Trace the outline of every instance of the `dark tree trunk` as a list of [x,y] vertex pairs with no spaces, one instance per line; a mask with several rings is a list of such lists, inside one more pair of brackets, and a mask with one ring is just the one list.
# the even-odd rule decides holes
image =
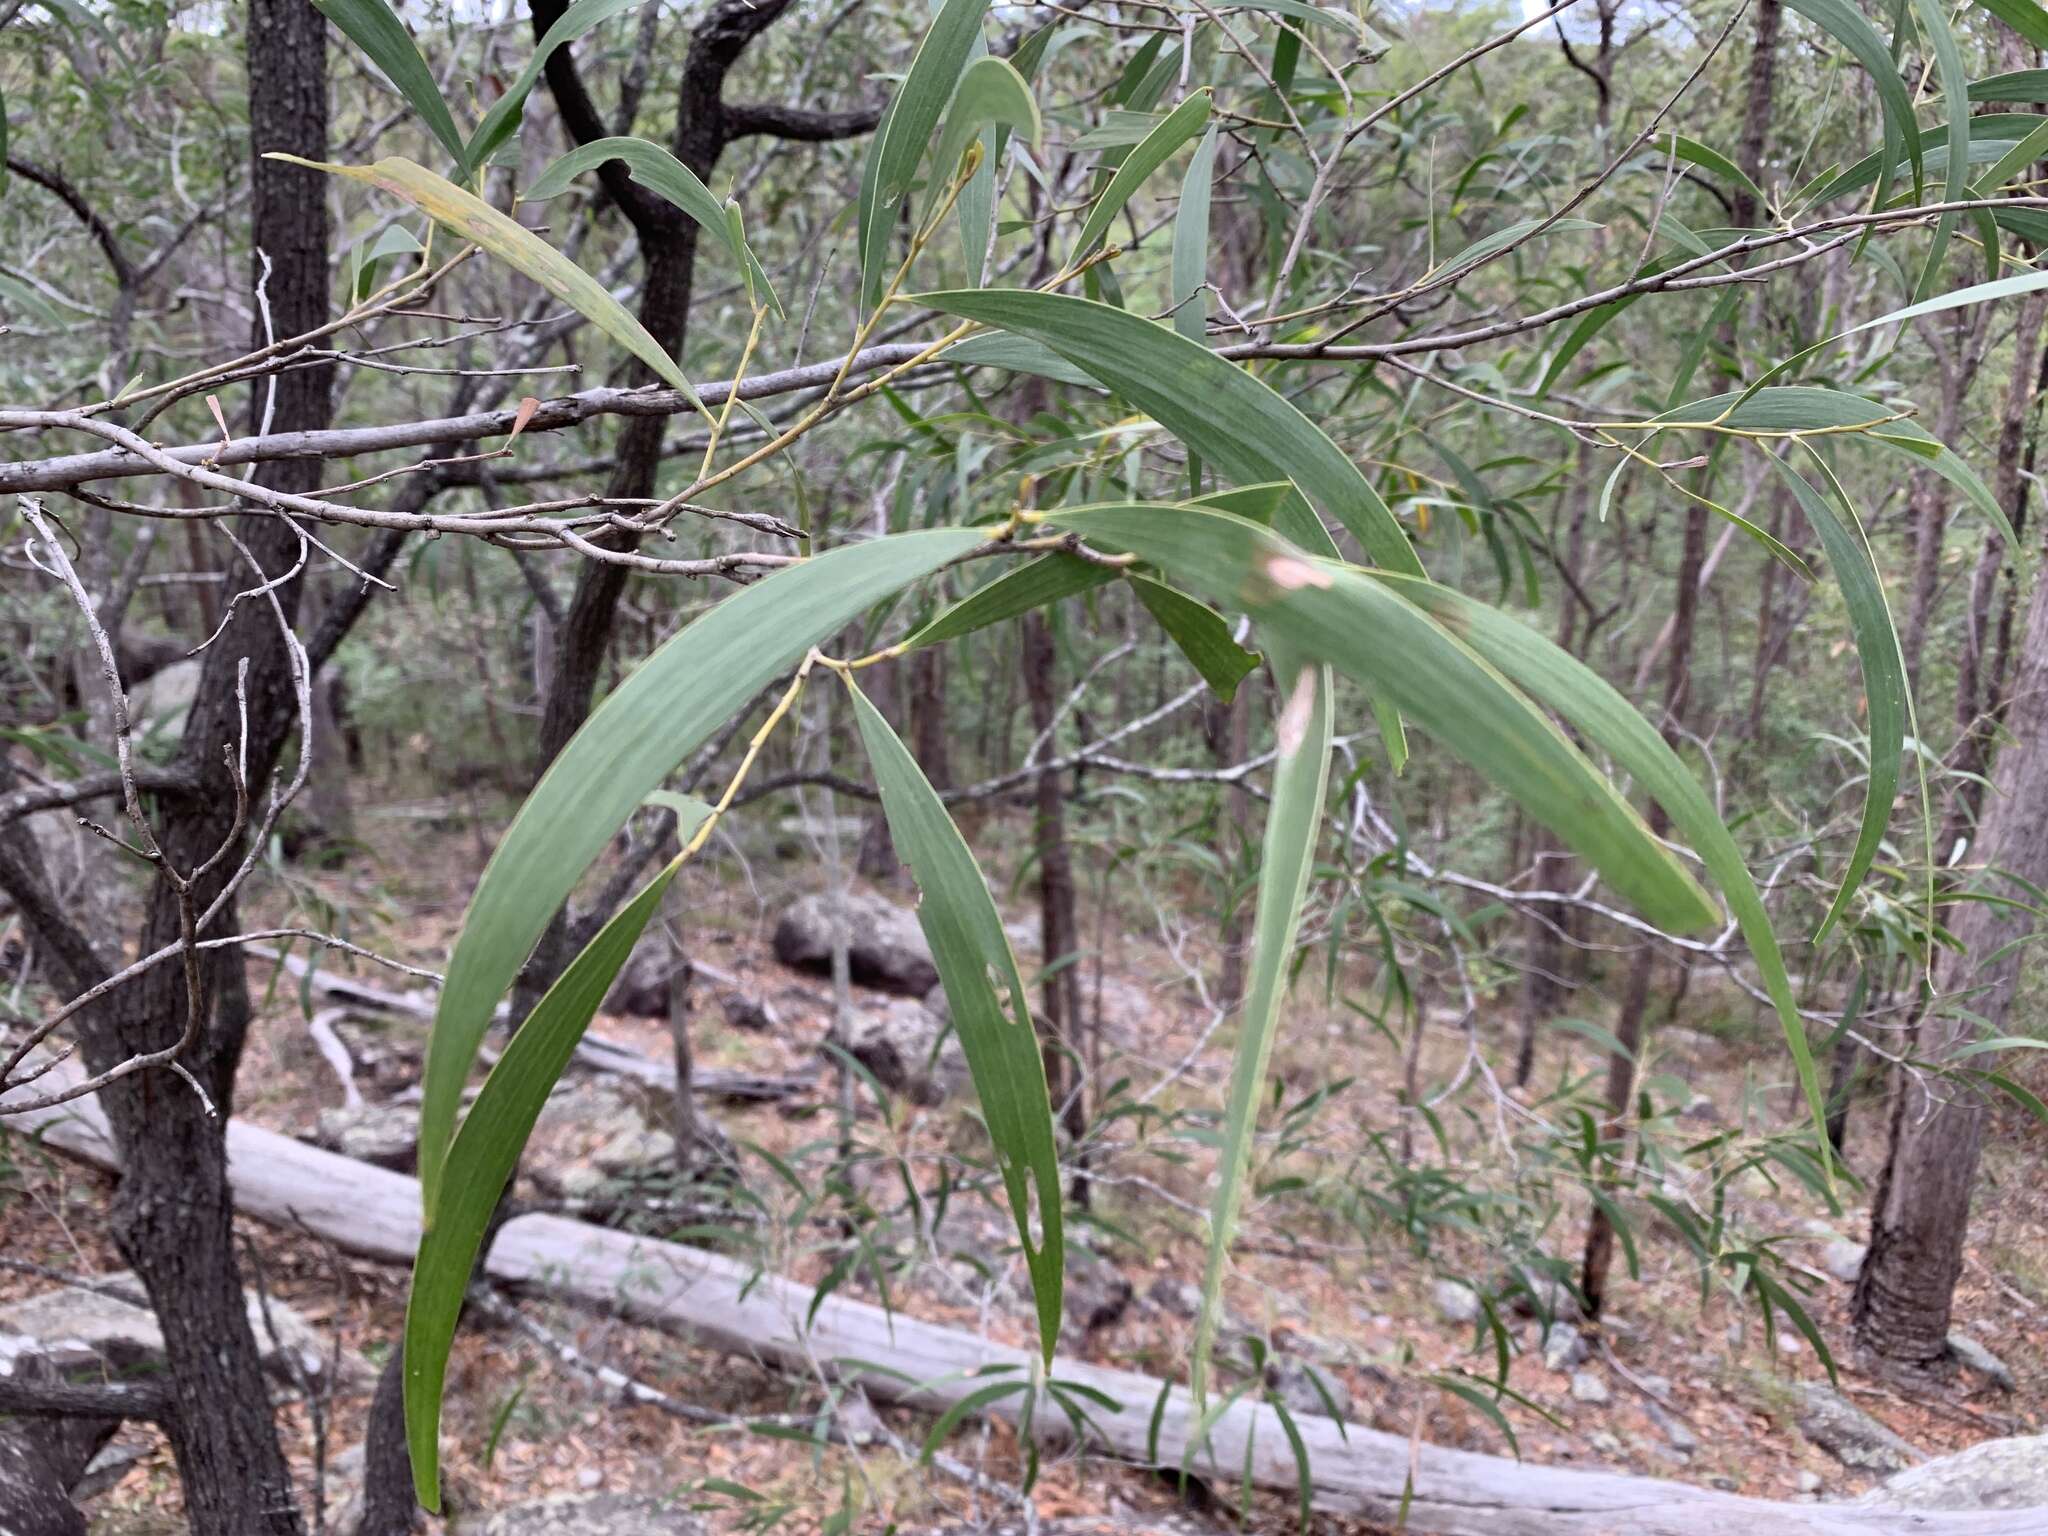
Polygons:
[[[101,1092],[125,1169],[111,1212],[114,1241],[144,1284],[163,1330],[175,1416],[169,1429],[189,1523],[202,1536],[295,1535],[302,1529],[247,1314],[234,1246],[223,1138],[250,1013],[239,951],[208,951],[200,964],[205,1020],[183,1063],[211,1099],[215,1114],[178,1078],[161,1072],[130,1075]],[[271,266],[266,289],[277,335],[302,334],[328,319],[327,200],[314,172],[262,158],[271,149],[322,160],[328,151],[324,21],[305,0],[253,0],[248,12],[253,240]],[[269,600],[243,602],[210,648],[180,749],[187,765],[208,787],[165,824],[159,842],[172,868],[189,873],[229,846],[191,893],[201,909],[215,898],[239,863],[243,844],[222,748],[241,739],[236,672],[247,661],[247,764],[253,799],[269,781],[298,718],[291,659]],[[89,1067],[102,1072],[137,1052],[164,1048],[181,1037],[189,1017],[183,968],[166,964],[110,995],[81,1033]],[[300,556],[299,539],[280,518],[251,516],[237,529],[261,573],[236,565],[230,586],[244,589],[284,574]],[[274,430],[324,428],[330,416],[330,370],[310,367],[276,377]],[[180,937],[180,899],[161,881],[152,893],[139,948],[146,953]],[[300,493],[318,489],[320,464],[285,461],[259,471],[260,485]],[[287,623],[297,615],[301,583],[293,580],[271,593]],[[216,929],[234,931],[232,903]]]
[[[683,69],[670,148],[678,160],[707,183],[728,143],[749,133],[812,140],[850,137],[871,128],[876,114],[814,112],[728,104],[723,95],[726,77],[749,45],[788,10],[793,0],[716,0],[693,29]],[[585,722],[612,643],[618,605],[630,573],[621,565],[589,561],[581,567],[572,599],[556,631],[535,767],[537,779]],[[635,230],[645,257],[645,281],[638,317],[644,329],[672,356],[681,356],[687,341],[698,225],[632,180],[621,163],[613,160],[598,170],[604,190]],[[666,419],[638,416],[621,430],[608,496],[631,499],[653,496],[660,469]],[[583,145],[612,135],[583,82],[570,48],[551,53],[545,74],[569,134]],[[566,912],[546,931],[514,990],[514,1017],[524,1017],[575,954]],[[536,0],[531,13],[536,41],[562,17],[566,0]],[[634,383],[651,381],[652,372],[636,362],[630,372]]]
[[[1079,947],[1076,891],[1064,815],[1064,792],[1059,771],[1046,767],[1035,776],[1035,840],[1043,934],[1041,955],[1046,974],[1041,989],[1040,1025],[1047,1083],[1066,1130],[1077,1143],[1086,1130],[1085,1082],[1082,1070]],[[1043,611],[1032,611],[1022,621],[1022,662],[1035,738],[1044,738],[1041,756],[1049,761],[1058,756],[1051,734],[1057,714],[1056,667],[1057,649],[1049,620]],[[1087,1204],[1086,1174],[1077,1174],[1072,1196],[1078,1204]]]
[[[1224,789],[1218,819],[1217,855],[1226,885],[1226,907],[1218,938],[1221,955],[1217,1005],[1227,1014],[1234,1014],[1243,1004],[1247,975],[1247,932],[1249,908],[1241,893],[1231,888],[1246,845],[1251,819],[1250,797],[1240,782]],[[1205,721],[1212,755],[1219,768],[1229,768],[1248,759],[1250,736],[1250,696],[1255,679],[1244,678],[1228,706],[1211,700]]]
[[[1968,612],[1959,652],[1955,713],[1957,741],[1950,761],[1958,777],[1935,856],[1946,863],[1969,839],[1982,805],[1982,789],[1976,780],[1986,768],[2000,697],[1999,658],[1992,645],[1999,574],[2007,562],[2002,538],[1988,533],[1972,577]],[[2014,336],[2014,366],[2001,414],[1992,491],[2016,528],[2024,524],[2034,447],[2029,425],[2038,389],[2048,381],[2048,351],[2041,348],[2044,313],[2048,313],[2048,299],[2033,294],[2022,300]]]
[[[1887,1372],[1909,1379],[1939,1377],[1947,1370],[1953,1290],[1962,1270],[1971,1200],[1987,1117],[1983,1093],[1967,1081],[1913,1072],[1901,1074],[1894,1100],[1890,1150],[1873,1199],[1870,1245],[1853,1297],[1855,1339],[1860,1349]],[[1972,864],[2010,877],[2024,889],[2048,881],[2048,583],[2038,583],[2029,612],[2008,723],[2012,739],[1993,763],[1993,788],[1979,830]],[[1961,948],[1941,950],[1935,972],[1935,996],[1949,1006],[1922,1016],[1914,1046],[1917,1057],[1938,1063],[1978,1031],[2004,1035],[2032,918],[2027,907],[1972,901],[1952,905],[1946,919]]]
[[[1609,1055],[1602,1139],[1619,1159],[1626,1136],[1637,1064],[1642,1056],[1648,997],[1658,953],[1646,941],[1634,957],[1614,1032],[1623,1052]],[[1700,570],[1705,558],[1706,508],[1695,503],[1687,510],[1677,582],[1676,604],[1667,665],[1663,726],[1667,739],[1675,744],[1686,706],[1699,602]],[[1589,1221],[1581,1278],[1588,1316],[1598,1318],[1603,1307],[1615,1238],[1606,1211],[1596,1206]],[[1652,835],[1663,836],[1670,822],[1661,804],[1652,803],[1647,818]]]
[[946,711],[947,649],[939,646],[928,646],[915,651],[909,660],[910,710],[914,754],[933,787],[943,793],[955,787],[950,728]]

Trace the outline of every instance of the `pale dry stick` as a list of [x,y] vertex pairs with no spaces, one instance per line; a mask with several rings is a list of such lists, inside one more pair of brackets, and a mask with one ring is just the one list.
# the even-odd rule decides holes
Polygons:
[[152,398],[160,401],[135,424],[140,431],[172,404],[219,383],[222,375],[240,372],[378,316],[396,311],[404,296],[413,291],[427,291],[476,253],[477,246],[465,246],[438,268],[428,272],[425,264],[402,276],[338,318],[298,336],[268,342],[263,348],[163,383],[82,408],[84,412],[95,415],[115,409],[127,409]]
[[102,678],[109,692],[118,778],[124,811],[140,838],[145,858],[162,857],[142,808],[134,777],[132,734],[126,690],[122,684],[114,646],[99,621],[92,599],[44,515],[40,499],[25,495],[17,500],[23,516],[34,530],[44,556],[38,557],[35,543],[27,548],[28,559],[64,585],[85,622],[100,663]]
[[[79,430],[117,444],[166,473],[217,492],[245,498],[280,512],[297,512],[315,520],[373,527],[419,528],[429,531],[464,533],[477,531],[477,520],[457,516],[392,514],[325,503],[310,497],[250,485],[199,464],[187,464],[124,428],[74,412],[34,413],[0,411],[0,429],[20,423],[24,416],[47,418],[42,424]],[[567,525],[535,519],[531,526],[532,533],[595,558],[661,574],[694,576],[727,575],[752,569],[770,569],[791,563],[794,557],[775,554],[742,552],[692,561],[666,561],[628,551],[606,550],[583,538]]]
[[[1460,331],[1431,333],[1384,343],[1337,345],[1329,338],[1303,343],[1248,342],[1218,349],[1218,355],[1232,360],[1355,361],[1459,349],[1543,328],[1625,298],[1666,291],[1696,291],[1750,281],[1818,259],[1852,242],[1848,237],[1813,245],[1769,263],[1720,273],[1703,271],[1747,254],[1837,231],[1909,226],[1949,212],[2048,208],[2048,196],[1968,200],[1838,216],[1795,227],[1758,232],[1654,274],[1628,280],[1539,311]],[[497,409],[465,416],[239,439],[217,457],[221,466],[288,458],[335,458],[500,435],[510,431],[517,412]],[[216,455],[217,443],[154,450],[170,464],[126,447],[53,459],[0,462],[0,493],[67,489],[92,480],[178,470]],[[748,400],[811,390],[836,378],[932,361],[953,336],[935,344],[901,343],[879,345],[836,359],[740,381],[738,392]],[[675,390],[593,389],[542,403],[528,430],[551,431],[604,415],[676,415],[691,408]],[[0,409],[0,430],[85,429],[74,412]],[[698,391],[708,405],[722,400],[733,385],[714,383]],[[346,520],[373,526],[396,526],[360,510]],[[800,424],[806,432],[815,422],[808,416]]]
[[[34,497],[20,498],[21,513],[35,531],[53,573],[65,584],[93,639],[111,698],[124,809],[135,828],[139,847],[106,836],[154,867],[175,893],[180,931],[177,948],[183,959],[187,1019],[179,1038],[158,1051],[140,1053],[54,1093],[10,1102],[10,1114],[54,1107],[151,1067],[169,1067],[192,1088],[211,1118],[217,1114],[207,1094],[178,1059],[197,1042],[203,1018],[204,991],[196,946],[200,920],[195,911],[194,884],[226,852],[226,844],[190,876],[177,871],[163,852],[143,811],[133,776],[127,701],[113,646],[95,611],[90,597]],[[0,1083],[9,1082],[28,1056],[57,1027],[54,1019],[31,1029],[0,1064]],[[235,781],[237,811],[230,841],[241,833],[246,805],[246,787],[240,779],[240,758],[230,750],[227,765]]]

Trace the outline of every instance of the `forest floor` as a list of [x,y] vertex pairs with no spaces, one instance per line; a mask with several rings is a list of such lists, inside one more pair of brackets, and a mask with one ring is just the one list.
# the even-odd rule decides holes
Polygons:
[[[1279,1093],[1227,1292],[1226,1356],[1240,1361],[1258,1337],[1301,1413],[1300,1363],[1313,1367],[1353,1421],[1448,1446],[1508,1455],[1500,1426],[1438,1381],[1497,1375],[1496,1339],[1445,1314],[1461,1300],[1445,1281],[1494,1288],[1516,1243],[1575,1262],[1588,1203],[1551,1127],[1597,1082],[1601,1047],[1570,1029],[1544,1035],[1533,1093],[1497,1093],[1476,1061],[1502,1073],[1515,1052],[1515,992],[1479,993],[1473,1013],[1433,998],[1414,1046],[1398,1014],[1385,1031],[1343,999],[1369,997],[1370,968],[1340,975],[1330,1004],[1319,951],[1296,982],[1273,1061]],[[472,1316],[455,1349],[445,1436],[453,1505],[473,1512],[576,1491],[671,1493],[700,1508],[714,1530],[936,1529],[1006,1508],[914,1459],[930,1420],[884,1408],[882,1433],[853,1448],[808,1442],[822,1389],[649,1330],[526,1299],[527,1330]],[[778,1102],[701,1106],[738,1145],[751,1216],[721,1244],[775,1271],[1011,1343],[1031,1337],[1030,1298],[1005,1215],[971,1187],[947,1203],[937,1229],[912,1221],[901,1192],[906,1168],[931,1198],[942,1168],[971,1185],[983,1143],[961,1099],[925,1106],[895,1095],[886,1118],[862,1087],[847,1185],[876,1210],[872,1253],[851,1262],[823,1190],[841,1157],[840,1076],[818,1051],[835,1011],[830,982],[777,964],[768,937],[787,899],[823,883],[815,851],[770,838],[687,888],[687,951],[706,966],[692,1025],[698,1066],[809,1076],[811,1086]],[[1528,1461],[1632,1471],[1778,1499],[1849,1498],[1876,1479],[1831,1457],[1797,1429],[1800,1387],[1827,1379],[1819,1353],[1791,1326],[1767,1340],[1759,1312],[1710,1283],[1668,1219],[1635,1201],[1639,1277],[1618,1276],[1587,1360],[1559,1370],[1544,1361],[1543,1323],[1500,1308],[1510,1346],[1500,1410]],[[1213,1131],[1232,1050],[1189,977],[1210,973],[1216,956],[1148,911],[1084,912],[1093,958],[1083,988],[1101,1003],[1100,1082],[1130,1082],[1091,1172],[1092,1209],[1068,1231],[1094,1251],[1073,1261],[1066,1353],[1157,1375],[1184,1373],[1201,1273]],[[1727,1218],[1724,1248],[1777,1237],[1802,1303],[1840,1366],[1842,1394],[1917,1449],[1934,1455],[2041,1427],[2048,1416],[2048,1183],[2023,1128],[2009,1123],[1991,1138],[1956,1322],[2008,1365],[2013,1391],[1964,1375],[1944,1396],[1908,1398],[1857,1372],[1848,1347],[1848,1285],[1829,1273],[1829,1246],[1862,1239],[1867,1190],[1845,1186],[1839,1213],[1793,1178],[1740,1173],[1717,1204],[1710,1174],[1675,1165],[1663,1176],[1671,1200]],[[352,858],[268,884],[263,917],[307,922],[421,967],[442,965],[485,851],[462,808],[400,807],[362,813]],[[323,1440],[329,1503],[343,1500],[374,1377],[400,1326],[405,1274],[245,1222],[264,1285],[360,1362],[317,1416],[297,1397],[283,1411],[295,1465],[309,1482]],[[1648,1071],[1671,1104],[1672,1144],[1745,1146],[1791,1114],[1789,1073],[1775,1024],[1741,993],[1701,976],[1661,1033]],[[629,1082],[572,1067],[529,1148],[520,1195],[538,1206],[614,1209],[646,1230],[719,1241],[661,1206],[674,1186],[593,1171],[592,1157],[668,1120],[660,1097]],[[111,1181],[13,1137],[0,1142],[0,1254],[67,1274],[119,1270],[101,1213]],[[317,1005],[287,973],[251,964],[261,1012],[242,1072],[238,1113],[267,1128],[304,1135],[342,1096],[306,1024]],[[1038,1468],[1032,1494],[1041,1515],[1139,1512],[1281,1532],[1298,1524],[1288,1499],[1262,1495],[1241,1515],[1228,1488],[1190,1512],[1170,1480],[1106,1463],[1054,1458]],[[95,1531],[140,1535],[181,1529],[170,1454],[152,1430],[128,1428],[134,1463],[92,1506]],[[359,1012],[344,1036],[369,1099],[400,1097],[417,1069],[423,1020]],[[632,1403],[564,1363],[565,1345],[729,1423],[706,1423]],[[954,1457],[1014,1488],[1027,1474],[1014,1435],[970,1424],[947,1444]],[[604,1014],[594,1029],[659,1060],[670,1051],[665,1020]],[[1880,1161],[1883,1104],[1857,1104],[1847,1162],[1868,1176]],[[768,1029],[729,1022],[722,993],[771,1006]],[[48,1288],[47,1278],[0,1269],[0,1306]],[[1599,1023],[1612,1011],[1593,986],[1573,1002],[1576,1017]],[[353,962],[348,974],[396,991],[418,983]],[[1433,1119],[1404,1108],[1404,1084],[1435,1103]],[[858,1008],[879,1011],[889,999],[857,988]]]

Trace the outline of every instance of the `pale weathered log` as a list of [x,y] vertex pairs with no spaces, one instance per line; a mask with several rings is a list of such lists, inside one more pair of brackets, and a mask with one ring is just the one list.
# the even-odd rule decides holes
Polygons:
[[[990,1385],[989,1366],[1030,1373],[1028,1352],[835,1295],[816,1303],[813,1290],[720,1255],[550,1216],[531,1215],[507,1223],[490,1255],[492,1277],[693,1338],[707,1346],[807,1375],[816,1361],[878,1397],[937,1410]],[[2048,1508],[1954,1512],[1779,1503],[1642,1477],[1523,1464],[1504,1458],[1421,1445],[1361,1426],[1297,1416],[1309,1454],[1313,1506],[1326,1513],[1394,1522],[1411,1483],[1405,1529],[1421,1536],[2035,1536],[2048,1529]],[[338,1156],[238,1121],[229,1125],[228,1162],[239,1209],[258,1220],[306,1230],[354,1254],[409,1262],[420,1230],[417,1181]],[[1279,1418],[1266,1407],[1239,1402],[1213,1427],[1210,1452],[1192,1465],[1230,1487],[1248,1466],[1256,1484],[1291,1495],[1297,1487],[1296,1465]],[[1114,1411],[1091,1405],[1094,1449],[1124,1461],[1148,1465],[1160,1380],[1061,1358],[1050,1376],[1104,1393],[1121,1405]],[[9,1118],[8,1126],[105,1168],[115,1164],[96,1104],[84,1099],[58,1109]],[[1171,1388],[1156,1433],[1158,1465],[1179,1466],[1194,1418],[1188,1393]],[[1063,1433],[1067,1422],[1057,1410],[1041,1409],[1035,1426],[1048,1436]],[[986,1410],[1010,1416],[1019,1405],[1013,1396]]]
[[[278,964],[316,996],[331,998],[352,1008],[432,1019],[435,1004],[425,990],[398,992],[310,964],[304,957],[257,944],[244,946],[252,956]],[[692,1074],[692,1090],[701,1097],[734,1102],[772,1102],[802,1096],[815,1085],[816,1073],[766,1075],[729,1069],[698,1067]],[[671,1095],[677,1079],[672,1060],[657,1059],[594,1031],[587,1031],[576,1047],[575,1061],[593,1071],[634,1079]],[[509,1005],[501,1004],[496,1015],[501,1021],[509,1017]],[[493,1063],[497,1057],[486,1047],[485,1058]]]

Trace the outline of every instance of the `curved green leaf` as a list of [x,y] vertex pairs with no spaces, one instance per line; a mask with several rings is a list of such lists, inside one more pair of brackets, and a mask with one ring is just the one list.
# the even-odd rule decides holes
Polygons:
[[858,241],[862,255],[862,308],[877,303],[885,281],[879,254],[885,251],[891,210],[909,189],[947,106],[981,36],[981,23],[991,0],[947,0],[927,31],[898,90],[886,110],[866,158],[857,211]]
[[1859,835],[1836,894],[1813,939],[1817,944],[1839,919],[1860,886],[1886,833],[1897,791],[1907,723],[1905,666],[1884,591],[1864,530],[1846,502],[1840,509],[1779,458],[1768,451],[1765,456],[1791,491],[1822,544],[1843,594],[1862,669],[1868,712],[1869,770]]
[[1657,140],[1659,145],[1668,147],[1676,158],[1713,173],[1753,198],[1760,209],[1768,201],[1760,188],[1733,161],[1700,141],[1681,135],[1674,134]]
[[1049,1095],[1025,986],[998,911],[970,849],[909,751],[847,673],[843,674],[895,847],[908,864],[922,894],[917,915],[930,947],[987,1124],[1032,1280],[1043,1357],[1049,1364],[1056,1350],[1061,1322],[1064,1250],[1061,1178]]
[[1783,958],[1766,910],[1740,852],[1710,798],[1662,736],[1625,697],[1573,655],[1514,618],[1450,588],[1415,579],[1382,574],[1376,579],[1431,615],[1531,697],[1556,712],[1593,745],[1605,753],[1669,814],[1674,828],[1688,840],[1725,898],[1743,935],[1783,1029],[1817,1130],[1826,1123],[1821,1091]]
[[902,643],[906,651],[949,641],[1114,581],[1122,574],[1116,568],[1090,562],[1070,554],[1054,553],[1006,571],[942,611]]
[[962,75],[948,111],[934,167],[938,178],[952,176],[970,145],[986,128],[1001,127],[1019,134],[1035,146],[1042,133],[1038,107],[1028,84],[1006,59],[984,55],[970,64]]
[[408,29],[384,0],[314,0],[315,7],[357,45],[419,116],[450,157],[467,172],[464,141],[437,86]]
[[1092,252],[1106,235],[1113,220],[1146,179],[1204,127],[1210,115],[1213,93],[1206,87],[1195,92],[1168,114],[1127,154],[1089,212],[1068,262],[1070,267]]
[[1241,647],[1232,636],[1229,625],[1210,608],[1150,576],[1131,571],[1126,579],[1138,598],[1222,702],[1230,703],[1241,680],[1259,665],[1260,656]]
[[1216,128],[1212,123],[1195,150],[1184,178],[1173,230],[1171,265],[1171,292],[1174,326],[1181,334],[1197,344],[1207,346],[1207,271],[1213,174],[1217,143]]
[[660,196],[687,215],[730,256],[751,293],[759,293],[779,317],[783,314],[766,274],[731,215],[732,204],[721,203],[689,168],[663,147],[641,138],[600,139],[565,153],[549,164],[522,197],[523,202],[547,201],[566,192],[578,177],[613,159],[625,165],[633,181]]
[[[2025,139],[2042,120],[2035,114],[1991,113],[1968,118],[1966,158],[1970,164],[1989,164],[2004,155],[2015,144]],[[1886,181],[1890,173],[1886,166],[1897,167],[1904,152],[1888,149],[1864,158],[1821,185],[1813,194],[1815,200],[1824,201]],[[1947,127],[1911,130],[1905,142],[1915,159],[1945,171],[1949,152]]]
[[286,154],[266,155],[381,187],[419,208],[438,224],[502,260],[582,314],[702,410],[702,404],[682,371],[644,327],[596,280],[533,233],[492,206],[409,160],[390,156],[363,168],[303,160]]
[[1193,1353],[1191,1386],[1198,1412],[1205,1397],[1209,1364],[1220,1313],[1230,1243],[1241,1211],[1257,1120],[1323,814],[1334,725],[1334,680],[1330,667],[1305,661],[1289,642],[1274,645],[1275,676],[1280,688],[1279,751],[1261,854],[1251,972],[1235,1050],[1213,1200],[1201,1305]]
[[1638,814],[1550,721],[1464,640],[1366,571],[1306,554],[1263,528],[1227,514],[1188,506],[1111,505],[1048,513],[1047,520],[1107,547],[1132,551],[1183,584],[1221,604],[1248,612],[1262,633],[1284,641],[1304,656],[1328,662],[1387,700],[1505,792],[1585,858],[1650,921],[1669,931],[1688,931],[1714,922],[1716,907],[1677,859],[1651,835]]
[[1883,123],[1884,147],[1872,178],[1879,183],[1878,201],[1887,197],[1895,168],[1902,158],[1910,155],[1917,184],[1920,164],[1918,141],[1912,137],[1915,123],[1913,105],[1889,45],[1879,36],[1852,0],[1784,0],[1788,7],[1818,24],[1849,49],[1871,79],[1879,99]]
[[491,106],[459,156],[465,178],[473,177],[519,128],[526,100],[539,82],[551,55],[605,22],[646,0],[574,0],[543,36],[523,71]]
[[985,534],[969,528],[913,532],[845,546],[776,573],[720,602],[653,653],[603,702],[546,772],[497,846],[470,904],[449,965],[427,1051],[421,1112],[420,1167],[425,1207],[431,1217],[464,1083],[495,1007],[575,884],[627,818],[675,767],[768,684],[793,670],[808,650],[876,603],[979,545]]
[[1976,0],[1980,7],[2003,21],[2035,47],[2048,47],[2048,15],[2035,0]]
[[1979,476],[1958,456],[1917,423],[1898,414],[1897,408],[1846,392],[1811,386],[1773,386],[1723,394],[1692,402],[1653,419],[1674,424],[1715,421],[1725,428],[1778,435],[1857,428],[1855,434],[1928,466],[1956,487],[2012,549],[2020,545],[2003,510]]
[[[1420,575],[1423,570],[1402,528],[1360,470],[1317,425],[1251,373],[1174,331],[1114,306],[1064,295],[1010,290],[978,290],[922,294],[920,302],[1042,343],[1145,411],[1229,478],[1245,483],[1293,480],[1315,509],[1346,526],[1381,566]],[[1297,503],[1292,516],[1283,508],[1282,529],[1310,546],[1316,536],[1303,527],[1317,520]]]
[[440,1200],[428,1200],[408,1298],[403,1356],[405,1422],[416,1497],[429,1512],[440,1510],[439,1427],[447,1361],[475,1261],[492,1216],[540,1112],[585,1031],[682,863],[678,858],[612,918],[541,999],[492,1070],[448,1148]]
[[[1912,5],[1934,53],[1947,115],[1947,151],[1945,167],[1945,201],[1963,201],[1969,194],[1970,113],[1967,92],[1969,80],[1942,0],[1912,0]],[[1938,220],[1923,270],[1914,293],[1915,300],[1924,299],[1932,290],[1959,216],[1949,212]]]

